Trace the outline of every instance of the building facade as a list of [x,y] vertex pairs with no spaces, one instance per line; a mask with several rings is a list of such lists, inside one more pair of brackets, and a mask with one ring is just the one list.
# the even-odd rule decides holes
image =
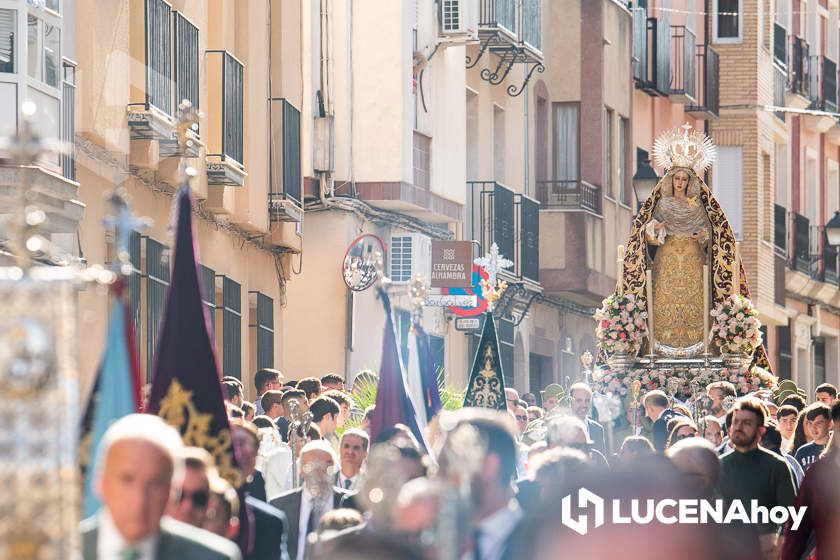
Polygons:
[[[295,34],[280,32],[280,8],[263,3],[222,0],[122,0],[110,2],[58,0],[19,0],[0,3],[0,19],[4,28],[3,71],[0,76],[4,122],[16,122],[16,109],[27,98],[37,103],[39,131],[46,137],[60,137],[74,148],[39,165],[37,181],[48,205],[50,240],[66,253],[91,263],[110,263],[115,257],[113,234],[101,222],[109,212],[104,195],[118,184],[125,188],[138,215],[153,219],[152,227],[132,234],[129,254],[134,271],[127,281],[143,376],[148,381],[154,363],[156,342],[169,276],[172,195],[181,180],[177,169],[182,157],[199,172],[192,185],[197,202],[196,231],[204,290],[221,373],[242,378],[250,389],[252,373],[260,367],[279,367],[287,280],[301,245],[302,202],[300,192],[299,76],[278,63]],[[85,381],[92,379],[104,338],[109,296],[101,289],[91,289],[81,294],[83,330],[81,368]],[[180,100],[188,99],[202,114],[187,154],[180,154],[175,139],[175,121]]]
[[836,1],[741,0],[729,3],[739,17],[711,14],[708,25],[714,30],[715,47],[721,51],[721,118],[712,124],[712,132],[721,150],[719,179],[721,191],[734,192],[741,204],[733,213],[742,227],[744,263],[764,322],[771,360],[781,378],[792,378],[809,391],[822,382],[838,383],[838,328],[840,324],[837,248],[829,245],[824,226],[838,209],[840,146],[837,109],[838,6]]

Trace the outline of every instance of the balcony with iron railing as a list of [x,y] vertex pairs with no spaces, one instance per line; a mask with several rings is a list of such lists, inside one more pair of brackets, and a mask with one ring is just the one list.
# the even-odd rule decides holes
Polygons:
[[696,118],[705,120],[719,116],[720,83],[719,62],[719,54],[709,45],[697,45],[696,81],[697,101],[685,107],[685,112]]
[[525,80],[521,85],[509,84],[506,89],[508,95],[516,97],[522,93],[535,72],[544,72],[542,45],[542,0],[479,0],[478,36],[479,40],[478,51],[467,55],[466,60],[467,69],[474,68],[487,53],[495,55],[494,59],[480,71],[479,77],[492,85],[499,85],[507,79],[516,64],[524,65]]
[[544,210],[583,211],[598,216],[602,216],[602,201],[601,188],[582,180],[550,180],[546,181],[537,181],[537,198]]
[[483,251],[487,251],[493,243],[497,244],[500,253],[515,263],[509,275],[517,280],[527,280],[533,284],[539,282],[539,215],[540,205],[538,201],[519,193],[496,181],[468,181],[468,210],[473,217],[466,232],[469,238],[479,243]]
[[694,33],[685,26],[671,26],[670,90],[669,95],[671,100],[680,103],[693,103],[697,100],[696,85],[696,38]]
[[810,231],[810,223],[808,218],[797,213],[793,213],[792,226],[793,224],[793,245],[791,253],[791,267],[796,270],[809,275],[811,270]]
[[242,186],[246,175],[244,161],[244,65],[228,51],[220,50],[207,50],[207,67],[208,83],[219,85],[208,92],[208,103],[211,109],[208,113],[208,138],[207,169],[208,185]]
[[302,193],[301,150],[301,122],[300,111],[285,98],[269,98],[269,126],[271,131],[269,145],[270,154],[269,175],[270,187],[268,197],[269,218],[273,222],[300,222],[303,216]]
[[506,40],[509,44],[521,47],[526,47],[542,59],[541,29],[542,25],[541,0],[480,0],[479,13],[479,37],[485,37],[494,36],[500,43]]

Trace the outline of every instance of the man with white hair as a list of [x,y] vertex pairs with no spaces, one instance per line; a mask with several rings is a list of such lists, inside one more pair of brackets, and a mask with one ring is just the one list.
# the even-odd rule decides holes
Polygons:
[[84,560],[228,560],[240,558],[239,550],[235,544],[207,531],[164,517],[164,513],[171,499],[176,499],[184,474],[181,438],[177,431],[157,416],[144,414],[131,414],[118,420],[105,432],[97,452],[95,489],[104,507],[96,515],[82,522],[81,527]]
[[[288,553],[291,560],[301,560],[305,557],[306,541],[308,534],[317,530],[321,517],[326,513],[342,506],[342,501],[349,493],[345,490],[334,487],[334,483],[338,459],[334,448],[326,440],[315,440],[306,444],[301,450],[299,464],[302,486],[282,494],[269,503],[285,513],[289,523]],[[345,502],[344,507],[350,506]]]
[[586,424],[576,416],[564,415],[566,416],[557,416],[550,420],[547,429],[547,442],[549,447],[564,447],[577,449],[585,453],[593,465],[608,466],[607,458],[595,448],[594,443],[589,436]]

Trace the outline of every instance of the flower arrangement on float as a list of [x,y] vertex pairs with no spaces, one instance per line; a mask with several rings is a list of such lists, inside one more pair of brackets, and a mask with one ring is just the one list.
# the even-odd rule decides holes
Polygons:
[[602,301],[602,307],[595,312],[597,347],[609,354],[626,354],[635,355],[639,350],[643,341],[647,335],[647,313],[639,304],[635,295],[619,295],[614,293]]
[[638,379],[641,384],[642,393],[657,389],[686,396],[698,389],[703,390],[710,383],[721,380],[732,382],[740,396],[762,389],[774,389],[777,384],[777,378],[765,369],[757,367],[751,369],[727,368],[715,371],[707,368],[663,369],[635,369],[628,371],[605,369],[597,369],[593,371],[594,391],[605,394],[610,393],[625,397],[630,393],[633,382]]
[[758,313],[749,299],[741,295],[734,294],[721,301],[711,312],[713,323],[710,330],[711,342],[719,348],[722,354],[735,354],[747,356],[751,356],[762,342],[761,323],[758,317]]

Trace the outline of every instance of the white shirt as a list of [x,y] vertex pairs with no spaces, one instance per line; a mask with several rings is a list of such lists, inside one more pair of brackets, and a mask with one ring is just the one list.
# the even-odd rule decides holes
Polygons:
[[[307,528],[314,498],[307,488],[305,484],[303,486],[300,511],[299,516],[299,532],[298,539],[297,560],[303,560],[305,556],[305,552],[307,539]],[[333,500],[334,500],[332,488],[322,507],[321,516],[333,510]],[[315,525],[317,530],[318,524]]]
[[266,455],[264,463],[264,469],[263,474],[265,481],[266,496],[269,501],[281,495],[286,489],[286,484],[288,476],[291,470],[292,460],[292,453],[287,444],[284,443],[279,445]]
[[[360,473],[358,473],[354,476],[350,477],[346,477],[343,472],[339,471],[337,479],[336,484],[339,488],[347,490],[354,490],[358,488],[360,477]],[[349,485],[344,484],[347,480],[351,481]]]
[[106,508],[102,508],[98,515],[99,523],[97,541],[97,559],[102,560],[122,560],[123,551],[127,549],[134,549],[139,553],[138,560],[155,560],[157,544],[159,539],[159,533],[155,533],[133,545],[129,546],[116,527],[112,518]]
[[507,507],[501,509],[484,520],[477,526],[478,536],[476,555],[480,560],[500,560],[505,550],[506,541],[517,526],[524,515],[515,500],[511,500]]

